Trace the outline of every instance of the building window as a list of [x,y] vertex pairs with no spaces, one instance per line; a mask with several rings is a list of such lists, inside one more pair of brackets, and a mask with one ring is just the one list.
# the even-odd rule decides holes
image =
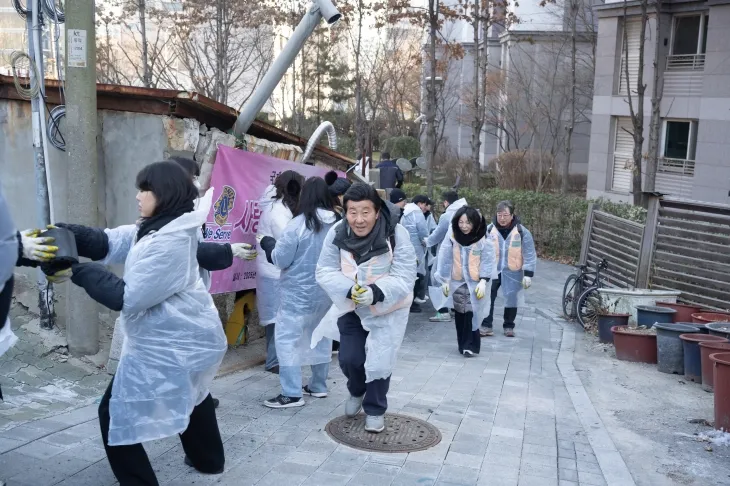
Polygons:
[[657,172],[673,173],[688,176],[694,175],[696,141],[697,137],[697,129],[698,125],[696,121],[688,120],[668,120],[664,121],[663,134],[662,155]]
[[667,70],[703,70],[705,58],[707,38],[707,29],[709,16],[704,14],[690,15],[675,16],[673,19],[672,36],[670,54],[667,59]]

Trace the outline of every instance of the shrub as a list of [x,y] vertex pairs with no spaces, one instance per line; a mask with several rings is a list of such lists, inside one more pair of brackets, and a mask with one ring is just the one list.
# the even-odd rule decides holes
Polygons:
[[393,159],[401,158],[412,159],[412,158],[421,156],[421,148],[418,140],[409,136],[401,136],[397,137],[392,137],[383,141],[379,151],[384,152],[389,152]]
[[[562,195],[542,192],[495,189],[474,192],[467,188],[459,189],[459,195],[467,200],[470,206],[477,207],[488,220],[493,219],[497,203],[503,200],[510,200],[515,206],[515,213],[533,235],[539,256],[574,262],[579,259],[584,228],[589,202],[583,198],[570,195]],[[628,204],[614,203],[601,200],[595,202],[601,205],[602,210],[618,216],[644,223],[646,211]],[[426,193],[425,187],[408,183],[404,189],[410,197]],[[443,210],[440,195],[449,188],[439,187],[434,190],[435,211],[440,214]]]

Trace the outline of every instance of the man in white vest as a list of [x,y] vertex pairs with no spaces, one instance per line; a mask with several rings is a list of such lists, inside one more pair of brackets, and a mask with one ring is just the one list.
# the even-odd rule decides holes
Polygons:
[[482,337],[493,336],[494,305],[500,286],[504,299],[504,319],[503,328],[505,336],[514,337],[515,320],[518,308],[524,305],[524,297],[522,290],[527,289],[531,286],[536,267],[537,257],[533,238],[531,234],[521,223],[518,217],[514,215],[514,205],[509,201],[500,201],[497,206],[496,216],[492,223],[488,226],[487,231],[494,236],[495,251],[499,274],[498,278],[492,281],[491,294],[491,308],[489,316],[483,320],[480,332]]

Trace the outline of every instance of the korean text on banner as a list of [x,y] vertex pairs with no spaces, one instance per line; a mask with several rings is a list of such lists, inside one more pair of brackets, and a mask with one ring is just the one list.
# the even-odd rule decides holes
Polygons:
[[[306,165],[282,160],[256,153],[220,146],[217,153],[210,186],[214,188],[214,203],[205,226],[205,241],[217,243],[248,243],[256,247],[256,235],[260,213],[259,202],[267,187],[273,184],[277,176],[286,170],[294,170],[307,178],[315,176],[323,177],[330,169]],[[256,274],[256,262],[234,259],[233,265],[225,270],[213,272],[210,292],[214,294],[246,290],[255,288]],[[340,172],[340,178],[345,176]]]

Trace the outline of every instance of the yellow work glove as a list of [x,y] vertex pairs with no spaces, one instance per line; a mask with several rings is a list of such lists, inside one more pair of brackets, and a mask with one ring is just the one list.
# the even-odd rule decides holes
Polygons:
[[234,257],[244,260],[248,260],[249,261],[257,259],[257,253],[254,247],[249,244],[245,243],[234,243],[230,245]]
[[40,230],[36,229],[29,229],[21,232],[21,236],[22,252],[24,257],[30,260],[41,262],[48,262],[54,259],[59,248],[48,244],[55,242],[53,237],[44,237],[40,236]]
[[475,293],[478,300],[481,300],[486,294],[487,280],[483,279],[482,278],[476,288]]
[[448,297],[449,293],[449,285],[448,283],[444,283],[441,287],[441,289],[445,297]]
[[52,275],[46,275],[46,279],[50,282],[56,284],[63,283],[69,280],[73,276],[73,272],[71,268],[64,269],[66,270],[61,270]]

